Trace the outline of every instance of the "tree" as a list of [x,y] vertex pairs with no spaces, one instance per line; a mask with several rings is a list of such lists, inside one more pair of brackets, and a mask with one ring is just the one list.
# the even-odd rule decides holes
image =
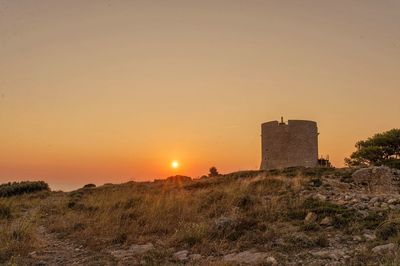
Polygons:
[[357,150],[351,154],[350,157],[345,159],[345,163],[349,166],[378,166],[385,165],[391,167],[400,169],[400,129],[394,129],[377,134],[365,140],[357,142],[355,146]]
[[209,171],[209,177],[214,177],[220,175],[216,167],[215,168],[214,166],[210,168]]

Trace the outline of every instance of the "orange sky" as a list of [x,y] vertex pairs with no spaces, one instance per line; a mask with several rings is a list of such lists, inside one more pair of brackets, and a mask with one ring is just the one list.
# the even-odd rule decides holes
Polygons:
[[[74,1],[30,0],[22,1],[0,0],[0,182],[30,179],[44,179],[55,189],[72,189],[87,183],[123,182],[129,180],[152,180],[177,173],[197,176],[207,173],[209,167],[215,165],[222,172],[258,168],[260,161],[260,123],[279,119],[282,114],[287,119],[307,119],[318,121],[320,136],[320,154],[329,154],[335,166],[342,166],[344,157],[353,151],[354,143],[375,133],[399,126],[400,116],[400,2],[396,0],[380,1],[237,1],[233,0],[193,1]],[[170,162],[175,159],[182,163],[180,170],[171,171]]]

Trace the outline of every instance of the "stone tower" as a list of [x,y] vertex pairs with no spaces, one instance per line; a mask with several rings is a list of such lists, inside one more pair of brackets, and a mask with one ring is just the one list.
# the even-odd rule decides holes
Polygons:
[[310,167],[314,167],[318,165],[318,134],[317,123],[313,121],[301,120],[289,120],[287,124],[283,122],[283,117],[280,123],[277,121],[271,121],[262,124],[262,159],[260,169],[263,170],[275,169],[299,166]]

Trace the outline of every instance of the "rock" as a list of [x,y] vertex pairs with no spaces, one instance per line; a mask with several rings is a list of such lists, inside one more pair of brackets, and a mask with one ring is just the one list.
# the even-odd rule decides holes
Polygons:
[[394,251],[395,247],[396,248],[395,244],[391,243],[388,244],[382,245],[380,245],[375,247],[371,250],[374,254],[375,253],[379,254],[387,252]]
[[128,257],[130,257],[134,254],[128,250],[114,250],[110,252],[112,256],[114,256],[116,258],[122,259]]
[[372,198],[371,198],[369,202],[371,203],[369,204],[373,204],[380,201],[380,198],[378,197],[374,197]]
[[266,264],[269,265],[278,265],[278,264],[277,260],[273,257],[268,257],[266,260]]
[[359,203],[359,200],[355,198],[354,197],[351,201],[352,204],[356,204]]
[[386,202],[389,204],[396,204],[398,202],[397,199],[390,199]]
[[364,201],[369,201],[370,199],[371,198],[367,195],[364,195],[364,194],[360,196],[360,199]]
[[29,256],[34,257],[36,255],[36,251],[32,251],[34,252],[31,252],[28,254]]
[[261,252],[256,252],[252,250],[242,252],[238,253],[232,253],[224,256],[223,259],[224,261],[240,263],[255,264],[259,264],[265,261],[265,260],[268,256],[267,253]]
[[324,259],[326,259],[339,260],[339,256],[334,252],[328,251],[318,251],[314,252],[310,252],[311,255],[317,258]]
[[376,235],[374,234],[368,234],[366,233],[363,235],[366,240],[371,241],[376,240]]
[[154,248],[153,244],[149,243],[141,245],[134,244],[130,246],[129,251],[135,254],[143,254],[153,249],[155,249]]
[[363,210],[368,209],[368,204],[364,203],[360,203],[355,206],[355,207],[359,209],[359,210]]
[[332,223],[332,219],[330,217],[326,217],[321,220],[320,225],[327,226],[331,225]]
[[353,241],[360,242],[362,241],[362,237],[360,236],[354,236],[353,239]]
[[220,217],[214,221],[215,230],[221,232],[223,232],[230,229],[234,227],[236,223],[233,219],[226,217]]
[[348,201],[352,199],[351,195],[345,195],[344,198],[344,200]]
[[307,224],[314,222],[317,220],[317,215],[315,213],[311,212],[309,212],[305,218],[304,221]]
[[314,199],[321,201],[326,201],[327,197],[326,196],[319,193],[318,193],[314,195],[313,198]]
[[189,259],[188,256],[189,252],[187,250],[184,250],[177,252],[173,254],[174,259],[181,261],[185,261]]
[[202,255],[200,254],[192,254],[188,256],[190,260],[197,261],[195,260],[200,260],[202,257]]

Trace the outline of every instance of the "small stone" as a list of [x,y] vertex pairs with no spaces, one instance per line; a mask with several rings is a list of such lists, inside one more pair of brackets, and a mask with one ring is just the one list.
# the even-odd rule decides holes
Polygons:
[[315,252],[310,252],[312,256],[317,257],[315,258],[328,259],[337,260],[339,259],[337,255],[335,253],[327,251],[317,251]]
[[314,199],[322,201],[326,201],[327,197],[321,194],[318,193],[313,196]]
[[34,252],[30,252],[29,255],[29,256],[34,257],[36,255],[36,251],[32,251]]
[[396,247],[395,244],[391,243],[383,245],[381,245],[374,247],[371,251],[374,253],[383,253],[391,251],[393,251],[395,248]]
[[368,204],[365,203],[361,203],[357,205],[357,208],[361,210],[365,210],[368,209]]
[[376,235],[372,234],[368,234],[366,233],[363,235],[365,239],[371,241],[376,240]]
[[154,248],[153,244],[149,243],[146,243],[148,244],[140,245],[134,244],[130,246],[129,250],[133,253],[138,254],[143,254],[153,249],[155,249]]
[[309,212],[305,218],[304,221],[306,223],[311,223],[316,221],[317,219],[317,215],[315,213],[311,212]]
[[331,225],[332,223],[332,219],[330,217],[326,217],[321,220],[320,225],[327,226]]
[[364,201],[369,201],[370,199],[371,198],[367,195],[362,195],[361,194],[360,199]]
[[252,250],[242,252],[238,253],[232,253],[224,256],[223,259],[224,261],[235,262],[241,264],[259,264],[265,261],[267,254],[262,252],[256,252]]
[[397,199],[390,199],[386,202],[389,204],[393,204],[397,203]]
[[278,264],[277,260],[273,257],[268,257],[266,260],[266,264],[269,265],[278,265]]
[[195,261],[197,260],[200,260],[202,257],[202,255],[200,254],[192,254],[187,257],[191,258],[189,259]]
[[360,242],[362,241],[362,237],[360,236],[354,236],[353,239],[353,241]]
[[348,201],[352,199],[353,198],[349,195],[345,195],[344,198],[344,200]]
[[188,256],[189,252],[187,250],[183,250],[178,252],[177,252],[173,254],[173,257],[177,260],[181,261],[185,261],[188,260]]
[[374,197],[370,199],[372,200],[368,201],[372,204],[373,204],[380,201],[381,200],[377,197]]

